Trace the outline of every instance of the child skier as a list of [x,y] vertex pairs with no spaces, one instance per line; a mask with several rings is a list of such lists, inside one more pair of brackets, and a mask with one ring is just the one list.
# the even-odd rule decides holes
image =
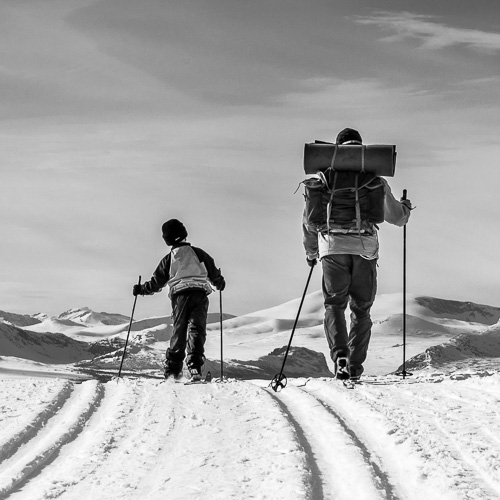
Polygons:
[[171,219],[162,225],[162,236],[166,244],[172,247],[171,252],[161,260],[150,281],[133,286],[133,295],[151,295],[162,290],[166,284],[169,288],[169,294],[172,304],[173,332],[166,354],[165,369],[164,374],[166,378],[172,377],[177,379],[181,377],[184,357],[193,382],[201,380],[203,364],[205,360],[204,351],[206,336],[206,326],[209,301],[207,295],[212,292],[211,283],[221,292],[225,287],[225,281],[211,256],[201,249],[193,246],[186,241],[188,234],[184,225],[178,219]]

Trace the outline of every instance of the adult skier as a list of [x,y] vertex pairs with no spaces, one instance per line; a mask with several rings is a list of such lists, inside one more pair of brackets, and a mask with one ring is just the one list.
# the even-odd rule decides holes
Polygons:
[[[377,265],[379,246],[376,225],[363,223],[363,230],[359,231],[359,226],[353,230],[333,229],[322,231],[308,224],[304,213],[303,230],[303,240],[308,264],[313,267],[320,258],[323,272],[322,283],[325,309],[324,328],[332,359],[335,364],[336,378],[358,380],[363,372],[371,334],[372,323],[370,313],[376,295],[377,281]],[[404,226],[409,219],[411,208],[410,200],[396,201],[385,178],[379,178],[383,185],[382,199],[384,220],[398,226]],[[336,140],[337,145],[362,144],[361,134],[354,129],[346,128],[339,133]],[[347,331],[345,312],[348,303],[351,311],[350,332]],[[344,173],[338,172],[339,179]]]
[[202,377],[202,368],[205,360],[204,351],[207,317],[209,303],[208,296],[212,291],[211,284],[221,291],[225,289],[225,281],[211,256],[203,250],[193,246],[186,241],[188,234],[184,225],[178,219],[170,219],[162,225],[162,237],[167,245],[172,247],[171,252],[161,260],[150,281],[133,286],[133,295],[151,295],[160,291],[167,284],[172,305],[173,333],[166,354],[164,378],[181,378],[184,358],[192,381],[200,381]]

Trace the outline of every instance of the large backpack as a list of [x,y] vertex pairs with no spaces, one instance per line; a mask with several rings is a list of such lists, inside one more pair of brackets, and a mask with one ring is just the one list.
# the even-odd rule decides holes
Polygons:
[[331,168],[308,177],[303,183],[305,187],[305,223],[321,232],[358,233],[372,233],[375,225],[384,222],[384,187],[379,177],[371,173],[339,171]]

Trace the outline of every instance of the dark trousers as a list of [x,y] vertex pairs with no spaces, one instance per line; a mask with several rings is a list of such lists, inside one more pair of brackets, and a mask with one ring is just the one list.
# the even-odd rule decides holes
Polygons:
[[[341,255],[327,255],[321,259],[323,270],[323,290],[325,309],[324,326],[332,360],[336,361],[337,357],[349,357],[351,376],[359,376],[363,371],[363,363],[366,359],[371,333],[372,322],[370,315],[370,310],[373,304],[376,292],[377,282],[376,269],[377,261],[365,259],[357,255],[339,254]],[[351,310],[351,321],[349,334],[346,325],[345,311],[348,304]]]
[[172,303],[173,333],[170,342],[170,346],[167,350],[166,355],[166,363],[168,371],[175,373],[179,373],[182,369],[184,358],[188,367],[201,369],[205,361],[204,352],[204,347],[206,339],[206,326],[209,301],[205,291],[201,290],[191,290],[172,296]]

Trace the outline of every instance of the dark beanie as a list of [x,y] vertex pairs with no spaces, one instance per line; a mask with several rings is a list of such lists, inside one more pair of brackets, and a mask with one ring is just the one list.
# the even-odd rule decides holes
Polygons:
[[353,129],[349,128],[344,128],[338,135],[336,141],[337,144],[343,144],[350,141],[357,141],[361,143],[362,143],[362,139],[360,133],[357,131]]
[[184,225],[179,220],[175,219],[171,219],[163,224],[162,229],[163,236],[166,244],[170,246],[180,242],[186,238],[188,234],[186,229]]

